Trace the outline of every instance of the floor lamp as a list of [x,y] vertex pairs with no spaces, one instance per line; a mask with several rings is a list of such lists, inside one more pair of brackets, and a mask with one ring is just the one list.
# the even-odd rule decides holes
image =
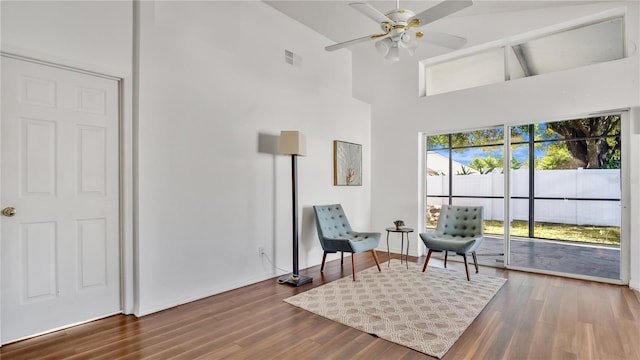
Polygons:
[[291,155],[292,172],[292,221],[293,225],[292,229],[293,249],[293,269],[292,273],[279,278],[277,282],[295,286],[299,286],[311,282],[313,278],[299,275],[298,252],[299,233],[298,226],[298,208],[297,197],[298,193],[297,184],[297,156],[306,156],[306,139],[304,135],[298,131],[281,131],[280,141],[280,145],[279,149],[281,154]]

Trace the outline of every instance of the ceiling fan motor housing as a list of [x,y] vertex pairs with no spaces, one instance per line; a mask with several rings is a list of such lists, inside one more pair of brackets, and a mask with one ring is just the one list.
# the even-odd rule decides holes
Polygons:
[[386,33],[391,33],[391,39],[395,42],[399,41],[402,37],[405,32],[408,21],[410,19],[416,14],[410,10],[404,9],[396,9],[384,14],[395,23],[391,24],[385,21],[381,25],[382,30]]
[[408,20],[415,16],[415,14],[413,11],[405,9],[395,9],[385,14],[389,19],[393,20],[395,24],[393,25],[401,25],[406,26],[408,22]]

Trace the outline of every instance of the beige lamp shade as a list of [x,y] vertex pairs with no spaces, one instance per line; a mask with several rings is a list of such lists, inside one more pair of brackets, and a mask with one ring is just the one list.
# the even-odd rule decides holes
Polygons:
[[281,154],[294,155],[306,156],[306,139],[305,135],[298,131],[281,131],[280,139],[279,150]]

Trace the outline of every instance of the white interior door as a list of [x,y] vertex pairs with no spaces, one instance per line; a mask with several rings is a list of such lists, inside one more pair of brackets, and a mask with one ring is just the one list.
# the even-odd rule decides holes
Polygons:
[[[119,218],[118,131],[119,120],[118,83],[114,80],[3,56],[1,72],[2,91],[1,152],[1,206],[3,213],[1,224],[1,338],[2,344],[120,312]],[[15,215],[10,216],[9,208],[15,208]]]

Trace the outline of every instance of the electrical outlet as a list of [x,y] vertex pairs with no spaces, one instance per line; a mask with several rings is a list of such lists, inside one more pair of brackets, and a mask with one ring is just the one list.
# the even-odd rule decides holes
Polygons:
[[264,254],[264,249],[263,247],[259,247],[258,251],[259,257],[262,257]]

